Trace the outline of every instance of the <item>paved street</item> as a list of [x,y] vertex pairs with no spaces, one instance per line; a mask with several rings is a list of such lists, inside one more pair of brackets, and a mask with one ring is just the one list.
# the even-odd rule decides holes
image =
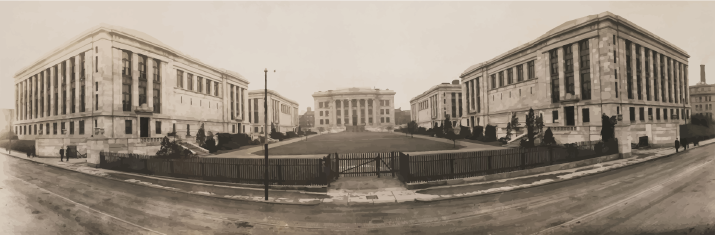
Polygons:
[[5,155],[1,155],[0,193],[3,207],[1,233],[54,234],[293,234],[531,234],[541,232],[545,234],[672,234],[706,234],[715,229],[715,185],[715,174],[711,170],[715,165],[712,161],[715,145],[708,145],[669,157],[662,158],[624,168],[566,181],[510,192],[435,202],[412,202],[385,204],[344,206],[326,203],[311,206],[301,205],[281,205],[213,198],[170,191],[122,182],[29,162]]

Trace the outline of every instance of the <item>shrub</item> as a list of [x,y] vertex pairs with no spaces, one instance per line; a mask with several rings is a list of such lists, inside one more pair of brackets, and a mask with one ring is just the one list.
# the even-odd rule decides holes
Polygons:
[[475,126],[474,128],[474,132],[472,134],[472,139],[478,139],[484,136],[484,127],[482,126]]
[[298,136],[295,132],[291,131],[289,132],[287,132],[286,135],[287,138],[291,138],[298,137]]
[[3,147],[7,149],[9,147],[12,151],[16,151],[28,153],[34,153],[35,149],[35,140],[16,140],[16,139],[11,141],[7,140],[3,140],[2,148]]
[[273,132],[270,135],[270,137],[271,139],[275,139],[281,141],[284,139],[286,139],[286,136],[281,132]]
[[487,141],[488,142],[497,140],[496,133],[496,126],[488,125],[487,125],[485,129],[485,138]]
[[556,143],[555,139],[552,132],[550,128],[546,128],[548,129],[546,131],[543,138],[542,145],[555,145]]
[[471,138],[472,136],[471,131],[469,127],[462,126],[460,129],[460,135],[459,133],[460,138],[465,139]]
[[438,126],[440,127],[436,127],[433,129],[433,133],[434,133],[436,137],[441,138],[445,137],[444,127],[442,126]]
[[416,133],[418,134],[422,134],[424,135],[428,133],[428,130],[424,127],[418,127]]
[[156,154],[156,158],[175,159],[183,159],[187,158],[196,157],[189,150],[184,148],[176,141],[170,141],[168,137],[163,137],[160,150]]
[[211,153],[215,153],[217,149],[216,147],[216,143],[214,139],[212,138],[208,138],[205,142],[203,146],[200,146],[205,149],[206,149]]

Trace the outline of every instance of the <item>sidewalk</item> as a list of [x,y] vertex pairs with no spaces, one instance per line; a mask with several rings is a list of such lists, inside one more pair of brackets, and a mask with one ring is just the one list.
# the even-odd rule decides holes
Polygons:
[[268,201],[264,201],[264,188],[259,188],[241,187],[235,186],[230,183],[201,181],[199,182],[177,178],[154,176],[130,173],[86,166],[86,159],[71,159],[68,161],[60,162],[58,158],[54,157],[43,157],[27,158],[25,153],[14,151],[10,154],[7,153],[7,149],[0,148],[0,152],[4,155],[73,171],[117,181],[121,181],[133,184],[192,194],[212,197],[246,201],[280,204],[303,205],[319,205],[323,200],[330,197],[323,193],[313,193],[294,190],[269,190],[269,196]]
[[[56,158],[27,158],[24,153],[12,152],[12,156],[18,158],[118,181],[192,194],[246,201],[299,205],[317,205],[323,203],[336,205],[349,206],[369,204],[438,201],[504,192],[547,184],[572,179],[632,165],[675,154],[675,149],[671,147],[654,149],[632,150],[634,157],[625,159],[620,159],[597,164],[564,170],[513,178],[491,181],[432,187],[427,189],[408,190],[400,181],[385,173],[380,179],[375,176],[367,177],[342,177],[333,183],[326,194],[305,192],[293,190],[270,190],[268,202],[263,200],[263,189],[231,186],[231,183],[200,181],[200,182],[184,179],[143,175],[89,167],[85,166],[86,159],[72,159],[68,162],[61,162]],[[715,142],[715,138],[701,142],[701,146],[688,148],[698,148]],[[0,148],[0,153],[8,155],[6,149]]]

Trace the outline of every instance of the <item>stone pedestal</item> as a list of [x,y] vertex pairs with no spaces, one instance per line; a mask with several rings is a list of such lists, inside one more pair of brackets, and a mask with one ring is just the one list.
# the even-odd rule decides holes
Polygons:
[[615,136],[618,140],[618,148],[619,154],[621,158],[627,158],[631,157],[631,146],[632,138],[630,134],[630,125],[624,124],[617,124],[614,128]]
[[108,138],[101,136],[97,137],[92,137],[87,139],[87,165],[91,167],[98,167],[100,163],[100,151],[109,151],[109,143]]

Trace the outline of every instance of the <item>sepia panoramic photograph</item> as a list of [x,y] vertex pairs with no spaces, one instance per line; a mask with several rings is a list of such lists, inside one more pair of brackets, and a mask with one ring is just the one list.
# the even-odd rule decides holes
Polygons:
[[0,234],[225,234],[346,235],[399,234],[422,235],[449,234],[520,235],[534,234],[639,235],[715,235],[715,100],[715,2],[645,1],[390,1],[97,1],[63,2],[15,1],[0,4]]

